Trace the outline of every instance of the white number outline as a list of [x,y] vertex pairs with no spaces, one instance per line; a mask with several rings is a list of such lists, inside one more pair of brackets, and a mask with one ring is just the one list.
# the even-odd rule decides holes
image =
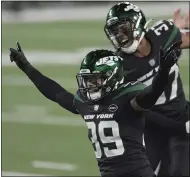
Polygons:
[[100,142],[99,144],[96,133],[96,126],[94,122],[87,122],[88,129],[90,129],[92,134],[91,140],[92,144],[95,144],[95,148],[96,148],[95,152],[96,158],[101,158],[102,154],[100,146]]
[[[178,85],[177,81],[179,76],[179,67],[177,65],[176,63],[174,66],[173,65],[170,71],[170,74],[174,72],[175,72],[175,76],[173,81],[172,82],[171,89],[171,93],[169,101],[177,97]],[[166,98],[165,93],[164,91],[158,99],[155,105],[157,105],[164,104],[166,102]],[[152,83],[154,77],[152,77],[146,81],[143,82],[142,80],[143,84],[145,84],[146,86],[150,86]],[[154,69],[156,70],[155,71],[157,72],[159,67],[158,67]]]
[[[103,148],[104,153],[106,157],[111,157],[118,156],[123,154],[125,150],[123,144],[123,143],[120,137],[118,123],[115,121],[102,121],[96,125],[94,122],[87,122],[88,129],[91,129],[92,135],[91,139],[90,137],[92,143],[95,144],[95,148],[96,148],[95,152],[96,158],[100,158],[102,157],[102,153],[100,145],[100,143],[104,145],[108,143],[115,143],[115,144],[117,148],[109,150],[109,148],[105,146]],[[104,130],[106,128],[111,128],[113,136],[106,136]],[[98,134],[99,138],[101,142],[98,141],[96,131]]]
[[[163,20],[159,20],[161,21],[156,22],[154,26],[150,28],[152,29],[150,30],[153,30],[157,36],[160,36],[162,31],[164,30],[165,31],[169,30],[169,28],[167,24],[163,23]],[[172,21],[168,20],[168,21],[170,25],[174,25]]]
[[[171,100],[177,97],[178,83],[177,82],[179,74],[179,68],[176,64],[173,66],[174,68],[173,72],[175,72],[175,76],[173,82],[172,81],[172,86],[170,100]],[[170,72],[171,74],[172,71],[172,67]]]
[[137,12],[140,12],[140,10],[136,5],[132,4],[128,4],[128,5],[125,9],[124,7],[124,11],[128,11],[132,9]]
[[[173,65],[170,71],[170,74],[174,72],[175,76],[173,81],[172,82],[171,89],[171,93],[169,101],[170,101],[177,97],[178,86],[177,79],[178,81],[179,72],[179,68],[175,63],[174,67]],[[164,104],[166,102],[166,98],[165,93],[164,91],[157,101],[155,105]]]

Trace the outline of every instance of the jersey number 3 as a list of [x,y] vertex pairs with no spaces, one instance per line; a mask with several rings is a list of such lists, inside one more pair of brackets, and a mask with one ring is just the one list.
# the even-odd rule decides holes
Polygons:
[[[115,121],[100,121],[97,125],[93,122],[87,122],[88,129],[91,131],[92,137],[90,138],[95,148],[95,152],[96,158],[100,158],[102,157],[102,153],[104,153],[106,157],[111,157],[121,155],[124,153],[124,148],[123,143],[121,139],[119,134],[119,130],[118,123]],[[115,149],[110,149],[105,145],[109,143],[115,143]],[[112,132],[112,136],[109,136],[105,135],[105,129],[110,129]],[[101,148],[101,143],[102,145],[102,151]],[[98,140],[99,138],[99,142]]]
[[[160,36],[163,30],[164,31],[168,31],[169,29],[168,25],[164,23],[162,22],[164,21],[158,21],[151,29],[154,31],[157,36]],[[170,21],[168,21],[170,25],[172,25],[174,24]]]

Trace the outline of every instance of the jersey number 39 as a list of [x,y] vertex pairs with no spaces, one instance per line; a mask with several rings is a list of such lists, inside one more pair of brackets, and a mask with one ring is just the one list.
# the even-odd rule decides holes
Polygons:
[[[96,124],[93,122],[87,122],[88,129],[91,131],[92,137],[90,138],[95,148],[95,152],[96,158],[101,158],[103,154],[103,152],[106,157],[111,157],[121,155],[124,153],[124,148],[123,143],[120,137],[118,123],[115,121],[101,121],[97,124]],[[115,149],[109,149],[108,146],[105,145],[109,143],[115,143]],[[108,136],[105,134],[106,129],[108,130],[109,128],[112,132],[112,136]]]

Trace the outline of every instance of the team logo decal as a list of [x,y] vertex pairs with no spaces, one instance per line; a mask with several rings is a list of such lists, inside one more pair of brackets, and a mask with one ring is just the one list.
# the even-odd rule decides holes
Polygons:
[[97,111],[98,111],[99,107],[99,105],[94,105],[94,110]]
[[111,104],[108,108],[109,111],[111,112],[115,112],[118,108],[118,106],[114,104]]
[[152,58],[149,62],[150,65],[153,66],[155,65],[155,60],[153,59]]

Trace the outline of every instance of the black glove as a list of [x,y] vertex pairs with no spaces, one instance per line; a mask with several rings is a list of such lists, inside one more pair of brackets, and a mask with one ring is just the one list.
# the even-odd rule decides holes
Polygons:
[[30,64],[26,58],[23,52],[19,43],[20,42],[16,42],[16,47],[17,49],[10,48],[9,50],[10,52],[10,59],[12,63],[14,61],[18,67],[22,70],[23,70]]
[[167,48],[165,52],[161,47],[159,56],[160,58],[159,57],[160,62],[160,69],[165,70],[170,70],[171,67],[176,63],[177,63],[178,60],[177,53],[182,42],[181,40],[179,41],[178,41],[174,43],[168,48]]

